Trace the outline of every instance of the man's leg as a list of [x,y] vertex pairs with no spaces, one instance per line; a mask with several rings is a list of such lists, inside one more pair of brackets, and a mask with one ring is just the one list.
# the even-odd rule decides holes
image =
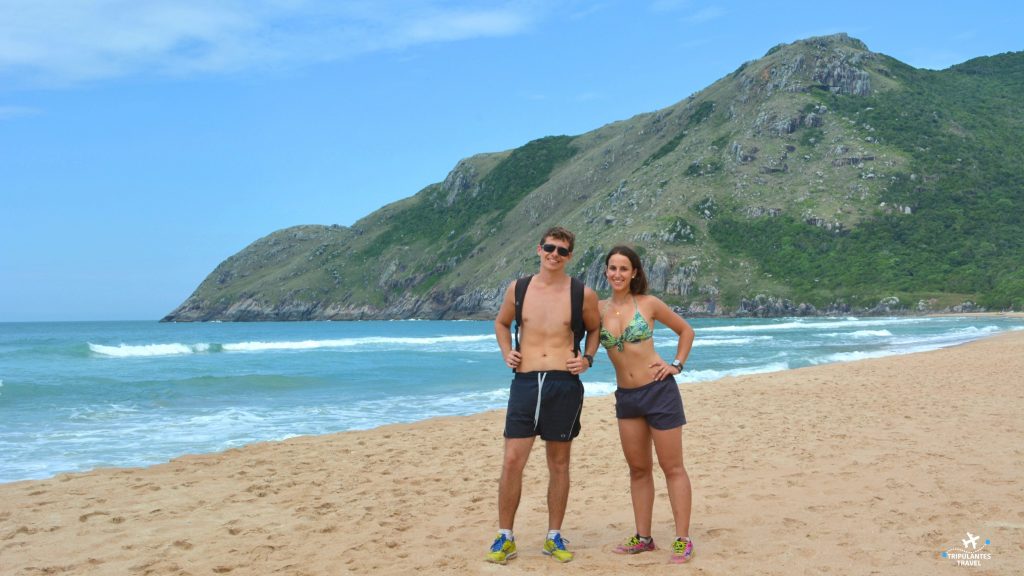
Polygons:
[[498,512],[499,516],[499,528],[512,530],[521,495],[523,472],[536,437],[525,438],[506,438],[504,452],[502,471],[499,486]]
[[549,530],[560,530],[562,525],[567,506],[570,483],[570,472],[569,467],[572,441],[546,441],[546,451],[549,474],[548,494]]
[[559,562],[568,562],[574,559],[574,554],[566,549],[567,541],[562,538],[560,532],[567,506],[570,481],[569,466],[571,447],[571,441],[546,441],[546,450],[549,472],[548,496],[549,530],[542,552],[552,557]]

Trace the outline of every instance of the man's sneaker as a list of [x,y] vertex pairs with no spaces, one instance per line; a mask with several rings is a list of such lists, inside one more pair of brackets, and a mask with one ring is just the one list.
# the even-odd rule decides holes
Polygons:
[[656,549],[653,538],[641,539],[639,535],[635,535],[626,540],[625,543],[618,545],[614,550],[615,553],[622,554],[635,554],[647,551],[652,551]]
[[560,534],[556,534],[554,538],[548,538],[545,542],[542,551],[543,554],[551,556],[556,560],[563,563],[571,561],[574,557],[574,554],[566,549],[565,544],[569,542],[563,539]]
[[486,558],[490,562],[505,565],[509,559],[515,558],[517,554],[515,541],[509,539],[503,534],[499,534],[494,541]]
[[672,553],[670,559],[673,563],[684,563],[690,560],[694,553],[692,541],[688,538],[678,538],[673,542]]

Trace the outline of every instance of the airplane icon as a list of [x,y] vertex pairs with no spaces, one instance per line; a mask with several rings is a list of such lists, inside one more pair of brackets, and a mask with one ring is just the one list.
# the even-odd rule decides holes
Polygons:
[[974,535],[969,532],[967,532],[968,539],[962,540],[965,550],[969,545],[973,549],[977,549],[977,543],[979,536]]

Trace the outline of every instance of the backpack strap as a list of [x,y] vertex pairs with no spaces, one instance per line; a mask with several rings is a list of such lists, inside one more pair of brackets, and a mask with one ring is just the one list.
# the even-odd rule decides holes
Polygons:
[[531,275],[517,279],[515,289],[515,320],[513,329],[514,347],[516,351],[520,351],[520,330],[522,322],[522,315],[523,303],[528,286],[533,276]]
[[[573,353],[578,356],[581,350],[580,345],[585,334],[583,318],[584,282],[575,277],[570,277],[571,283],[570,295],[571,299],[571,326],[574,344]],[[522,315],[523,303],[528,286],[533,277],[532,275],[517,279],[515,289],[515,320],[513,328],[514,350],[520,351],[520,331],[522,323]]]
[[571,277],[571,326],[574,338],[574,346],[573,350],[574,356],[578,356],[581,350],[580,345],[584,336],[585,332],[583,317],[584,283],[579,279],[575,277]]

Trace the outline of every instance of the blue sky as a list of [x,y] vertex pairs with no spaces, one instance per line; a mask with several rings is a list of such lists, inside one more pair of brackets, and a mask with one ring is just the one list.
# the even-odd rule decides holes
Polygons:
[[546,135],[583,133],[614,121],[666,107],[698,91],[780,43],[845,31],[871,48],[920,68],[942,69],[974,57],[1024,49],[1019,3],[857,2],[853,3],[668,0],[545,1],[263,0],[0,0],[0,321],[158,319],[182,302],[219,262],[275,230],[298,224],[351,224],[376,209],[442,180],[461,157],[509,149]]

